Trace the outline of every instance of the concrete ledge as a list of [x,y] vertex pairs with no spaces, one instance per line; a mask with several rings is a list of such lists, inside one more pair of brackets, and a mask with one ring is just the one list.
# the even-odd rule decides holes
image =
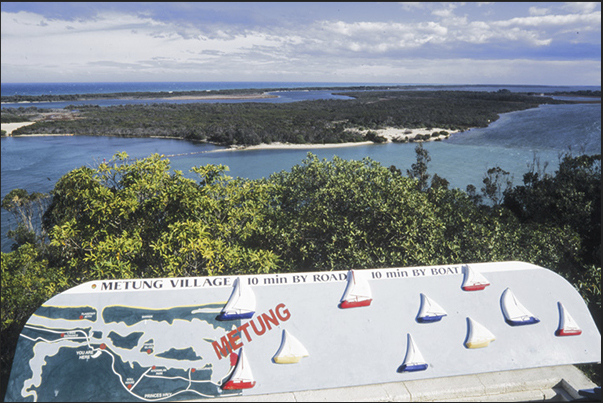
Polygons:
[[302,391],[263,395],[252,395],[219,399],[209,399],[203,401],[252,402],[291,402],[378,401],[411,402],[444,401],[465,401],[469,402],[488,401],[568,401],[581,398],[577,391],[598,386],[589,380],[579,369],[572,365],[560,366],[497,372],[441,378],[328,389]]

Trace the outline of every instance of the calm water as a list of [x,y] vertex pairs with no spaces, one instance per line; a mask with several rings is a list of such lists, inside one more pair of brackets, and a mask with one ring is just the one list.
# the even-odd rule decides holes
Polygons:
[[[66,137],[1,138],[1,192],[3,197],[13,188],[23,188],[29,191],[49,192],[60,177],[75,168],[86,165],[93,166],[104,159],[109,159],[117,152],[125,151],[133,158],[143,158],[155,152],[169,156],[172,168],[182,170],[188,177],[195,178],[187,171],[193,166],[207,164],[223,164],[230,167],[229,175],[256,179],[283,170],[289,170],[293,165],[300,164],[309,151],[321,158],[332,159],[334,155],[347,159],[361,159],[368,156],[386,166],[394,165],[406,172],[415,160],[414,144],[388,144],[325,149],[222,151],[222,147],[181,140],[96,137]],[[601,104],[580,104],[576,105],[545,105],[534,109],[506,114],[487,128],[472,130],[454,135],[446,141],[423,144],[433,158],[429,165],[429,171],[447,179],[453,187],[465,189],[468,184],[473,184],[479,189],[487,168],[498,166],[514,174],[514,184],[521,184],[522,176],[536,153],[542,162],[549,161],[547,172],[554,172],[558,164],[558,155],[571,149],[574,154],[595,154],[601,152]],[[2,209],[2,251],[9,251],[11,242],[5,236],[12,222],[9,214]]]
[[[371,83],[279,82],[142,82],[138,83],[2,83],[1,90],[1,96],[20,95],[55,95],[128,92],[205,91],[236,89],[294,88],[303,90],[271,92],[279,98],[257,99],[252,102],[273,103],[282,103],[306,100],[331,99],[348,99],[348,97],[332,95],[331,91],[305,90],[303,88],[370,86],[383,86],[385,90],[389,86],[408,84],[383,83],[379,84]],[[137,99],[131,100],[103,99],[101,100],[54,102],[19,103],[8,103],[2,104],[3,108],[13,108],[32,106],[40,108],[63,108],[70,105],[80,106],[88,104],[106,106],[133,104],[172,103],[182,104],[187,103],[233,103],[250,102],[246,100],[209,100],[205,101],[191,100],[167,100],[159,99],[145,100]],[[559,91],[600,90],[601,86],[507,86],[503,85],[471,86],[453,86],[439,87],[413,85],[412,90],[432,90],[436,89],[449,90],[494,91],[501,89],[508,89],[513,92],[534,92],[539,93]]]
[[2,83],[1,96],[16,95],[41,95],[86,94],[132,92],[207,91],[218,90],[241,89],[286,88],[342,87],[372,85],[397,85],[385,83],[381,84],[355,83],[303,82],[95,82],[90,83]]
[[[90,83],[1,83],[1,96],[18,95],[46,95],[106,93],[131,92],[192,91],[203,91],[236,89],[289,88],[347,87],[358,86],[380,86],[411,85],[417,90],[433,90],[432,86],[417,84],[393,83],[366,83],[334,82],[94,82]],[[504,88],[514,92],[543,92],[589,90],[600,90],[601,86],[544,86],[490,85],[474,85],[472,86],[448,86],[444,89],[453,90],[496,91]]]

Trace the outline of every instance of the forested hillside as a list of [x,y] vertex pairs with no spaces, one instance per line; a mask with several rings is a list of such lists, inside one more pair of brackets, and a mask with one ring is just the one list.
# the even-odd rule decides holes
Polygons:
[[[414,128],[421,127],[439,127],[447,129],[465,129],[473,127],[485,127],[502,113],[532,108],[544,103],[567,103],[549,98],[504,92],[428,91],[360,91],[341,93],[355,98],[351,100],[318,100],[287,103],[206,103],[131,105],[104,107],[72,107],[78,110],[74,119],[41,120],[35,124],[17,130],[12,134],[31,134],[35,133],[93,135],[134,136],[138,137],[163,136],[208,141],[224,145],[255,145],[261,143],[283,142],[292,143],[335,143],[365,141],[364,136],[346,129],[355,128],[374,129],[386,127]],[[7,109],[2,114],[18,115],[18,110]]]
[[2,253],[2,381],[5,386],[18,336],[26,320],[46,299],[77,284],[96,279],[250,274],[414,266],[513,260],[530,262],[556,271],[574,284],[588,304],[599,327],[601,314],[600,261],[601,229],[601,156],[564,157],[556,174],[542,174],[535,162],[524,176],[524,185],[513,187],[508,184],[508,172],[494,167],[484,174],[483,184],[463,190],[449,189],[445,178],[429,175],[427,150],[416,147],[417,161],[403,175],[400,167],[384,167],[367,157],[361,161],[321,160],[311,154],[299,165],[261,180],[232,179],[226,176],[227,167],[210,165],[191,168],[198,180],[184,178],[181,172],[171,172],[169,160],[156,155],[140,160],[130,160],[124,153],[94,167],[80,167],[63,176],[49,195],[15,189],[4,198],[1,206],[14,215],[15,225],[8,235],[15,241],[13,253]]

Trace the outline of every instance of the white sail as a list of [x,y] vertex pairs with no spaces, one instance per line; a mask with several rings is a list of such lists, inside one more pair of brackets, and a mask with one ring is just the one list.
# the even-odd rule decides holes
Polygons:
[[363,276],[353,270],[348,270],[348,281],[347,286],[341,301],[341,307],[345,308],[370,305],[372,299],[372,295],[369,283]]
[[425,360],[421,353],[417,347],[410,333],[407,336],[407,345],[408,343],[407,353],[405,357],[404,364],[411,365],[424,364]]
[[228,319],[247,318],[252,316],[255,312],[256,299],[254,294],[250,287],[246,286],[238,277],[234,283],[233,290],[229,299],[222,311],[221,316],[222,319]]
[[465,275],[463,284],[462,289],[466,291],[472,291],[481,290],[490,285],[489,281],[480,273],[473,270],[468,264],[464,266]]
[[422,322],[436,321],[447,315],[447,312],[438,304],[434,300],[430,299],[426,294],[421,293],[421,307],[417,319]]
[[562,336],[579,335],[583,332],[581,329],[573,318],[561,302],[558,302],[558,305],[560,313],[560,322],[559,327],[556,333],[558,336]]
[[540,321],[519,302],[513,292],[508,287],[503,293],[501,299],[502,310],[508,323],[512,325],[518,325],[538,323]]
[[407,333],[407,348],[406,355],[404,361],[402,365],[399,369],[399,372],[407,371],[408,372],[425,370],[428,366],[424,358],[419,350],[416,345],[410,333]]
[[249,380],[253,379],[252,373],[243,350],[241,347],[239,354],[237,365],[235,369],[231,378],[232,379]]
[[252,388],[255,384],[251,370],[245,355],[244,354],[243,347],[239,351],[237,364],[228,382],[226,382],[222,388],[230,390],[235,389],[245,389]]
[[471,319],[472,318],[467,318],[469,323],[469,331],[467,341],[465,344],[467,348],[473,349],[478,348],[487,347],[491,342],[495,340],[495,336],[485,327],[479,323]]
[[298,363],[301,359],[301,358],[309,356],[308,352],[301,342],[284,329],[282,335],[282,341],[280,347],[275,356],[274,359],[275,362],[281,364]]

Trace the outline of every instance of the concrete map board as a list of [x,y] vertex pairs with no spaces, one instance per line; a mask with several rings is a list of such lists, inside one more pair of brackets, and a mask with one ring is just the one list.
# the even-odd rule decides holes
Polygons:
[[[261,275],[97,281],[79,285],[50,299],[29,319],[20,336],[5,401],[164,401],[285,392],[383,383],[555,365],[601,362],[601,337],[583,300],[575,289],[560,276],[544,268],[521,262],[482,263],[478,264]],[[226,302],[251,291],[246,303],[253,305],[251,314],[228,303],[235,316],[225,313]],[[352,296],[351,287],[367,283],[368,298]]]

